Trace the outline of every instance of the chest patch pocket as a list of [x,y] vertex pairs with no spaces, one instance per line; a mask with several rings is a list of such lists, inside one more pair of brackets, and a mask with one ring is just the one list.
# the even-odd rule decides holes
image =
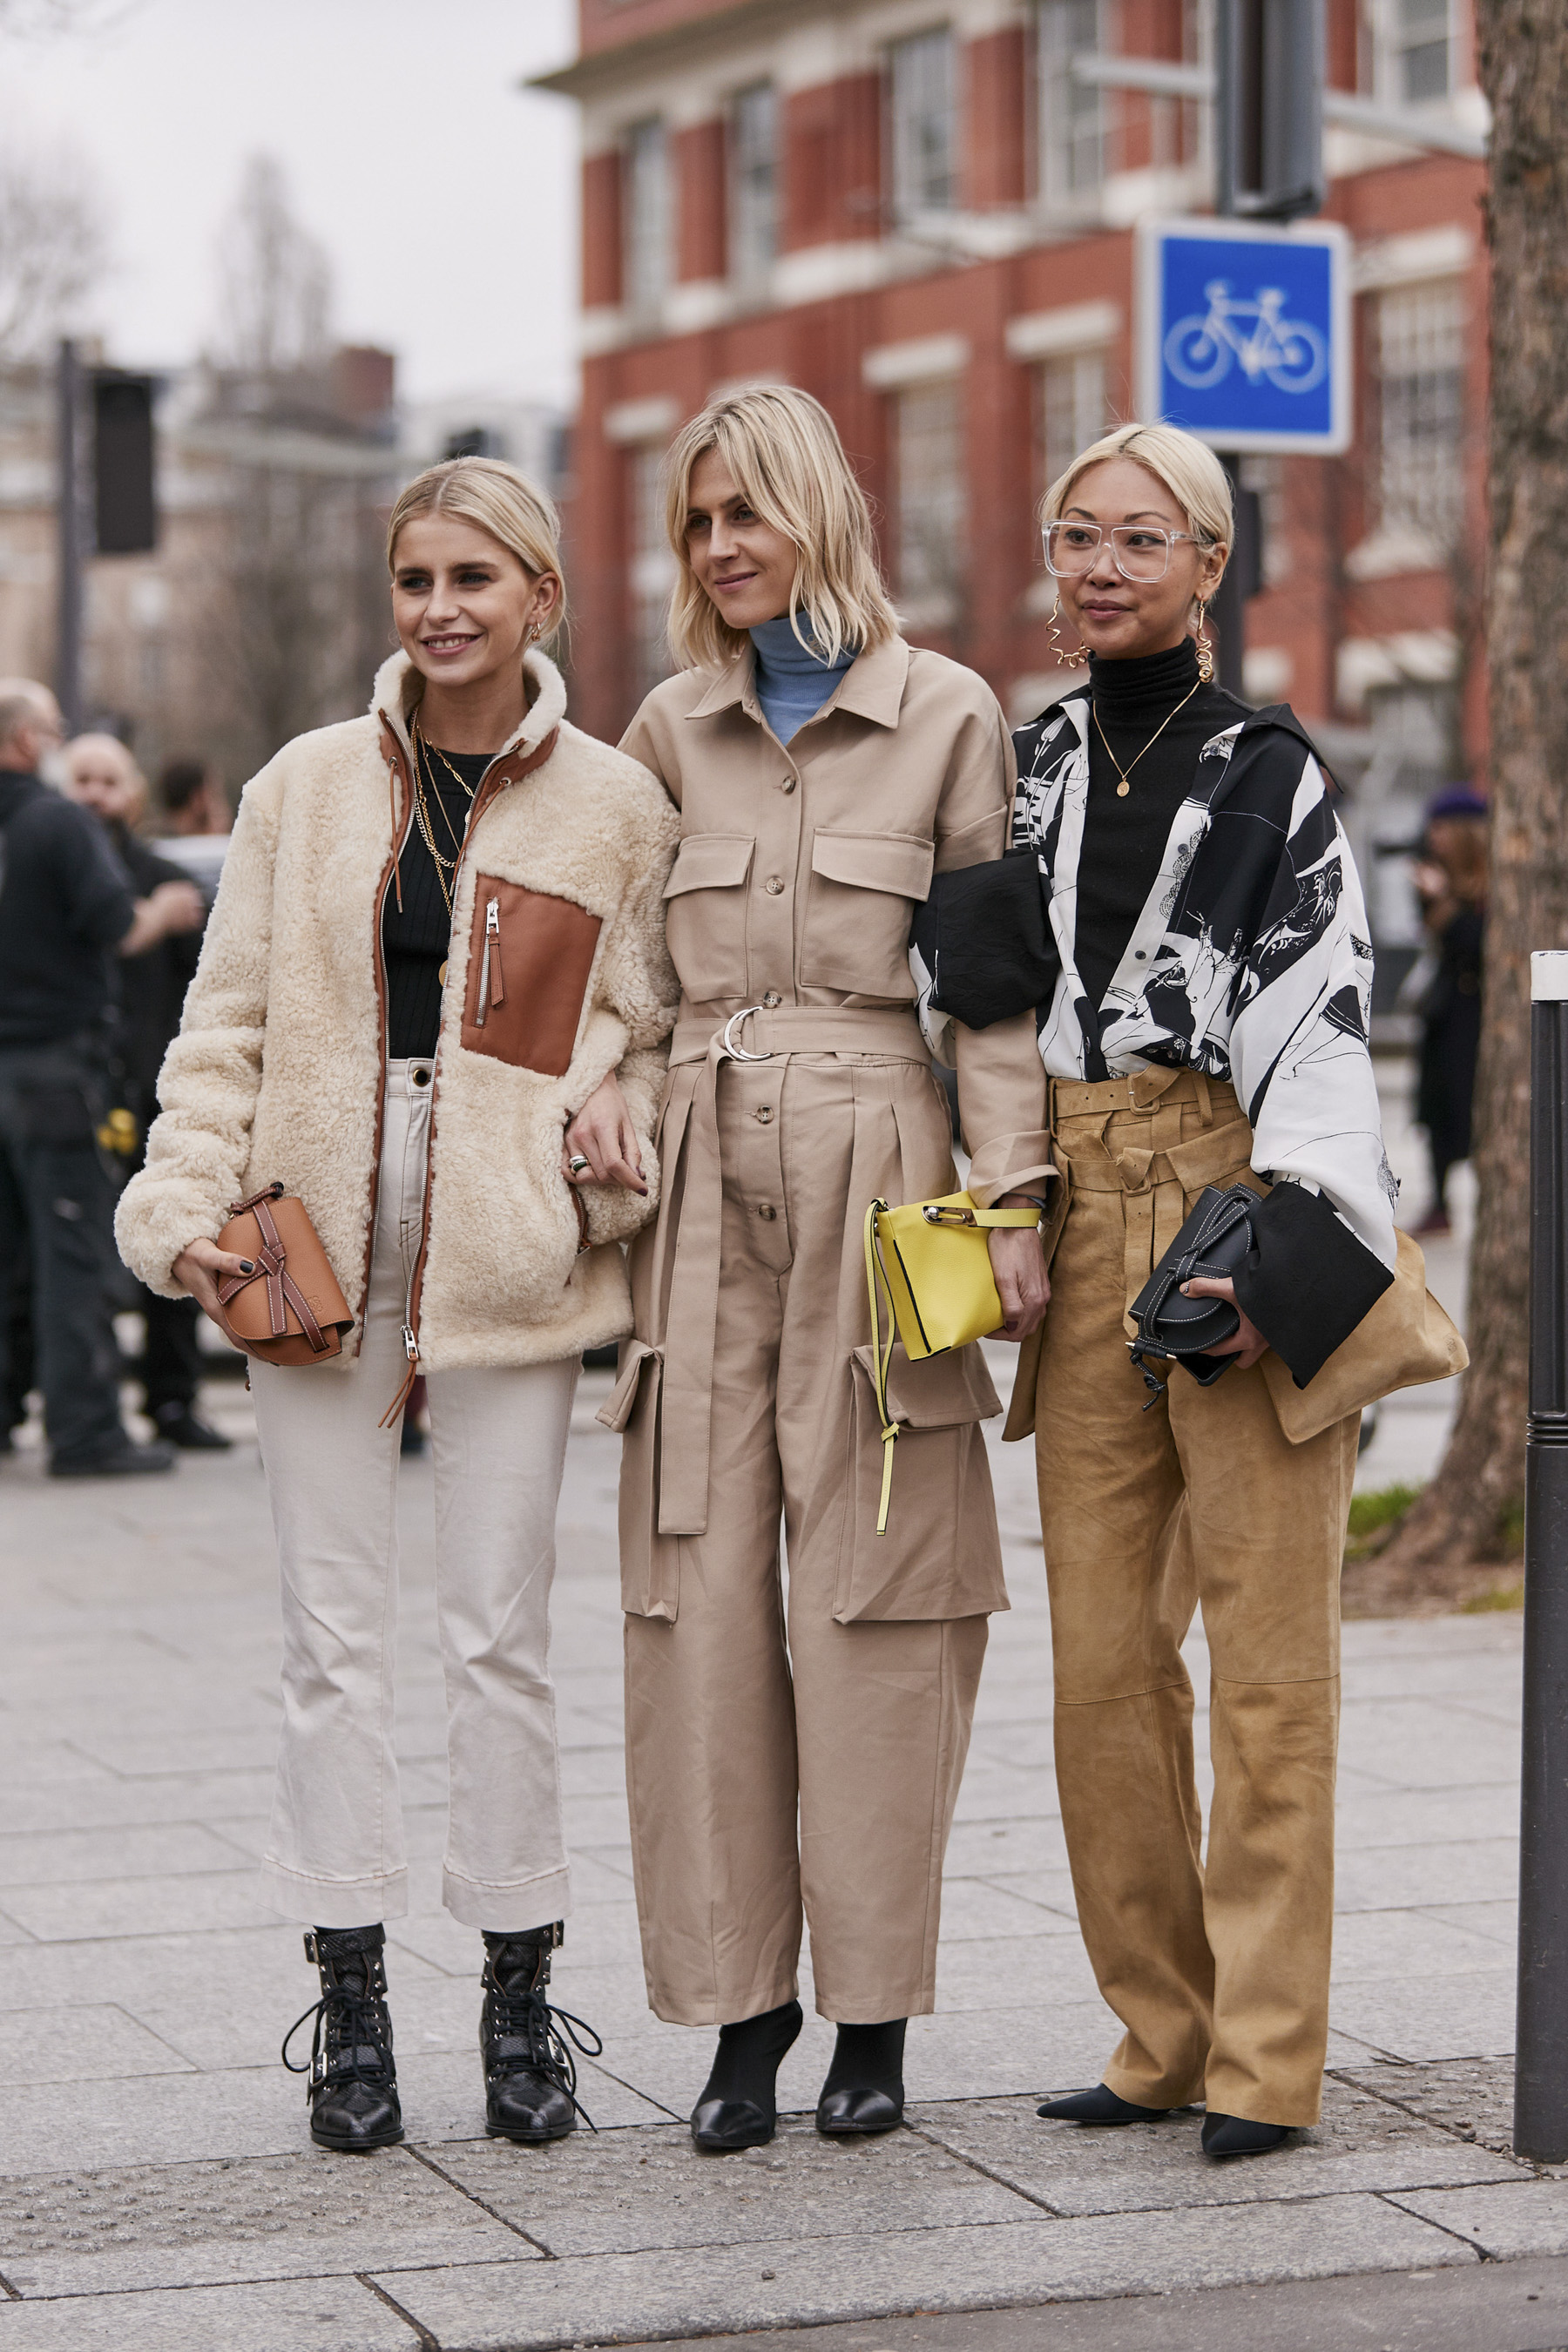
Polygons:
[[804,984],[904,1001],[914,994],[907,961],[912,902],[923,901],[930,891],[934,858],[933,843],[923,836],[817,829],[813,840],[811,877],[801,954],[800,977]]
[[571,1065],[602,921],[574,902],[479,873],[477,878],[460,1042],[465,1049],[548,1076],[562,1076]]

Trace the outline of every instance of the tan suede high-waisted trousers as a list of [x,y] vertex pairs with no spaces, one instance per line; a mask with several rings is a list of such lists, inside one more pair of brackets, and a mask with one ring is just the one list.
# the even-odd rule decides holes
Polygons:
[[[1333,1879],[1333,1802],[1339,1694],[1339,1579],[1358,1439],[1355,1415],[1297,1447],[1283,1437],[1260,1368],[1229,1371],[1207,1389],[1176,1368],[1153,1404],[1128,1354],[1126,1309],[1205,1186],[1246,1176],[1252,1137],[1230,1087],[1192,1074],[1149,1070],[1124,1080],[1054,1086],[1054,1149],[1070,1184],[1070,1207],[1054,1257],[1037,1395],[1037,1454],[1055,1654],[1055,1745],[1061,1807],[1082,1931],[1102,1994],[1127,2029],[1103,2076],[1119,2096],[1154,2108],[1205,2098],[1211,2110],[1285,2126],[1317,2120],[1326,2042]],[[1192,1755],[1193,1690],[1179,1651],[1199,1604],[1212,1664],[1211,1735],[1215,1787],[1205,1859]]]

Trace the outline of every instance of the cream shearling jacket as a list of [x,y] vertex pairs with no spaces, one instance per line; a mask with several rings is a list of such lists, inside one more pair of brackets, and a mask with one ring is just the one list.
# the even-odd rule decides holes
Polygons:
[[[627,1333],[632,1320],[621,1243],[646,1222],[658,1203],[658,1171],[652,1140],[679,988],[665,949],[662,897],[679,832],[679,814],[647,769],[565,723],[565,689],[554,666],[535,651],[524,656],[528,715],[480,783],[455,883],[454,919],[434,1082],[426,1241],[413,1285],[410,1318],[423,1368],[513,1365],[566,1357]],[[357,1354],[373,1242],[384,1084],[384,1003],[380,912],[412,820],[410,719],[421,681],[400,652],[378,674],[370,714],[295,739],[247,787],[181,1029],[164,1061],[145,1166],[122,1193],[115,1227],[125,1263],[161,1296],[181,1296],[171,1265],[195,1238],[216,1239],[234,1202],[279,1180],[308,1209],[356,1319],[343,1355]],[[642,1145],[649,1199],[606,1186],[574,1192],[559,1167],[563,1127],[609,1071],[616,1071]]]

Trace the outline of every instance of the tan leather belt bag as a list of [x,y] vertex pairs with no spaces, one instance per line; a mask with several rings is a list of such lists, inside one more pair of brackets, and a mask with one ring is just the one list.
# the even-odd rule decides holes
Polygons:
[[216,1285],[227,1335],[236,1346],[250,1355],[284,1367],[323,1362],[341,1354],[342,1335],[353,1328],[353,1318],[326,1254],[302,1202],[277,1183],[233,1207],[230,1220],[218,1236],[218,1248],[253,1262],[253,1275],[223,1276]]

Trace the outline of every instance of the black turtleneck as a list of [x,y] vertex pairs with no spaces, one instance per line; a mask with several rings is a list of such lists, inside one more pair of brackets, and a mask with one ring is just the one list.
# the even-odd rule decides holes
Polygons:
[[[1088,1001],[1098,1012],[1158,875],[1175,814],[1193,784],[1203,744],[1246,716],[1249,708],[1216,684],[1201,685],[1194,641],[1188,637],[1173,648],[1145,656],[1117,660],[1090,656],[1089,783],[1079,869],[1075,922],[1077,965]],[[1108,1075],[1096,1043],[1089,1039],[1086,1076],[1101,1079]],[[1119,777],[1100,730],[1130,780],[1129,794],[1118,796]],[[1142,760],[1137,757],[1172,712],[1177,712]]]

